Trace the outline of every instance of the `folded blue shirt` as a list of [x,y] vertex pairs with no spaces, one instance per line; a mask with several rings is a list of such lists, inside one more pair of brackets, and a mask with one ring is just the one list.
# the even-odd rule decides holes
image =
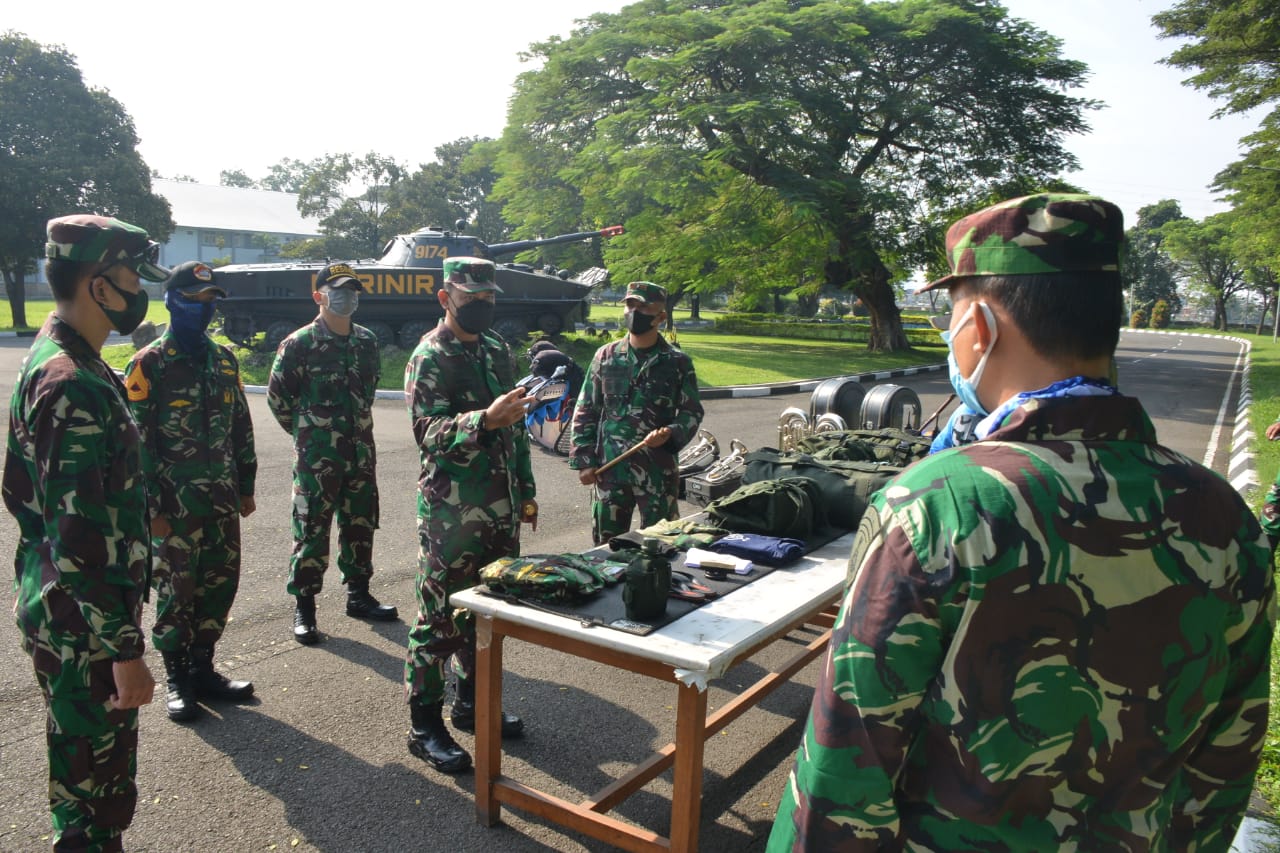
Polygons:
[[800,540],[749,533],[732,533],[717,540],[705,548],[712,551],[742,557],[763,565],[782,566],[799,559],[805,552],[805,543]]

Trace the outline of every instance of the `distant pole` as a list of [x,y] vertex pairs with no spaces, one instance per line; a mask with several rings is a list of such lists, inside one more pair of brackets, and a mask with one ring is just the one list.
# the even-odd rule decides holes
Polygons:
[[1273,290],[1273,343],[1275,343],[1280,335],[1280,287]]

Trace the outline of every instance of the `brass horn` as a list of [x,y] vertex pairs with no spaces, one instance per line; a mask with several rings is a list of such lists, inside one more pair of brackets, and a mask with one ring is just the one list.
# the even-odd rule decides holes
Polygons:
[[705,470],[711,466],[719,457],[720,453],[718,442],[713,434],[704,429],[699,429],[696,441],[681,450],[677,458],[679,475],[683,476]]
[[795,451],[796,443],[809,434],[809,416],[804,410],[798,407],[793,406],[785,409],[779,417],[778,428],[778,447],[781,452]]

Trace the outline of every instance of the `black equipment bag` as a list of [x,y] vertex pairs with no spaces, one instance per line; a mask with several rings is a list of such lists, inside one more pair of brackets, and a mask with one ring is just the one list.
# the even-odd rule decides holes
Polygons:
[[852,461],[837,459],[820,459],[808,454],[796,452],[783,453],[772,448],[764,448],[747,454],[744,484],[787,478],[803,478],[814,482],[818,486],[827,524],[845,530],[856,530],[872,496],[904,467],[890,462]]

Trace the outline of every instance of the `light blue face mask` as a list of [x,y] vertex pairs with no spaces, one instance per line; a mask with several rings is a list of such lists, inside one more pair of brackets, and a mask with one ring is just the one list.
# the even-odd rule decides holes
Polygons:
[[359,300],[359,295],[354,289],[342,288],[331,289],[326,291],[327,307],[329,311],[341,317],[351,317],[358,308]]
[[[989,413],[979,400],[977,390],[989,356],[998,340],[998,332],[994,314],[984,302],[973,302],[953,330],[944,331],[941,336],[948,346],[948,367],[951,384],[957,395],[967,408],[985,417]],[[973,319],[975,307],[981,307],[991,334],[991,339],[986,350],[982,355],[971,376],[967,378],[962,375],[955,356],[951,338]]]

